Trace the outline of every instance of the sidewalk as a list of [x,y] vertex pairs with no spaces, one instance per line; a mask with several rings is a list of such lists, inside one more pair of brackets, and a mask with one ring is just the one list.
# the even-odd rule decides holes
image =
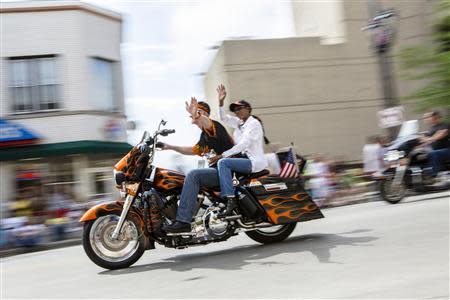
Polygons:
[[30,253],[35,252],[56,249],[76,245],[80,245],[82,241],[81,240],[82,230],[68,233],[68,238],[63,240],[57,241],[48,241],[41,244],[37,246],[30,248],[22,247],[18,248],[14,248],[4,249],[0,250],[0,258],[2,258],[20,254]]
[[[0,250],[0,258],[21,254],[34,252],[54,249],[77,245],[81,245],[81,231],[76,236],[69,239],[55,242],[49,242],[45,244],[32,248],[15,248]],[[356,204],[377,201],[383,201],[377,192],[367,192],[359,194],[347,196],[336,199],[324,208],[329,208]],[[445,191],[443,192],[435,193],[431,193],[408,197],[410,201],[415,201],[423,199],[423,200],[443,197],[449,194],[449,191]]]
[[15,248],[0,250],[0,258],[2,258],[16,255],[41,251],[56,249],[70,246],[79,245],[81,244],[81,238],[71,238],[73,239],[69,239],[60,241],[52,242],[44,244],[30,248]]

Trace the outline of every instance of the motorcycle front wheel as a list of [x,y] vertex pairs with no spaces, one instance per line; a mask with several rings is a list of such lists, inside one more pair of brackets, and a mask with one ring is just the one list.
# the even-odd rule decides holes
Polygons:
[[127,217],[124,223],[120,234],[117,239],[112,239],[112,234],[119,220],[119,216],[115,214],[110,214],[85,223],[83,235],[83,246],[87,255],[94,263],[103,268],[112,270],[126,268],[135,263],[143,254],[146,248],[146,238],[141,229],[138,222],[132,217]]
[[255,241],[264,244],[268,244],[273,243],[280,242],[288,238],[295,228],[298,223],[287,223],[289,224],[277,225],[271,227],[263,228],[245,232],[245,234]]
[[380,182],[380,194],[383,199],[384,200],[392,204],[395,204],[399,202],[406,196],[407,190],[407,189],[404,183],[403,183],[399,185],[393,185],[394,178],[394,174],[390,174]]

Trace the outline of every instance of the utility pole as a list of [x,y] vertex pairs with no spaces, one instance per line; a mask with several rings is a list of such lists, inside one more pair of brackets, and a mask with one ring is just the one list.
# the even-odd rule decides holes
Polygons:
[[[392,10],[383,10],[381,6],[380,0],[368,0],[368,12],[371,20],[364,30],[370,30],[372,41],[372,45],[377,55],[378,62],[380,73],[380,77],[382,85],[384,102],[384,108],[390,108],[398,105],[395,89],[394,78],[392,70],[392,63],[390,60],[389,56],[395,33],[395,28],[387,22],[388,19],[395,17],[395,12]],[[388,128],[390,138],[393,139],[396,137],[397,131],[395,127]]]

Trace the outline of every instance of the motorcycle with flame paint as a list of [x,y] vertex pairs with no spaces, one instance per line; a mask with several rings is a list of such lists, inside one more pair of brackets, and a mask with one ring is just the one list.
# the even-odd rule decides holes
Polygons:
[[[153,166],[153,159],[157,149],[159,137],[171,134],[176,130],[160,129],[167,124],[162,119],[155,134],[144,133],[140,143],[116,164],[114,170],[116,183],[121,195],[121,200],[99,204],[89,209],[79,220],[84,223],[83,246],[88,257],[100,267],[112,270],[129,267],[137,261],[146,250],[155,249],[155,243],[168,247],[180,249],[192,246],[224,241],[237,234],[243,232],[255,241],[265,244],[283,241],[292,233],[297,223],[325,217],[305,190],[301,178],[282,178],[268,174],[267,170],[246,175],[235,174],[234,181],[238,206],[233,215],[221,219],[217,216],[225,207],[225,201],[220,196],[219,188],[202,188],[197,198],[198,208],[193,220],[191,233],[167,234],[161,228],[165,225],[175,222],[178,204],[185,176],[181,173]],[[144,143],[147,147],[138,147]]]

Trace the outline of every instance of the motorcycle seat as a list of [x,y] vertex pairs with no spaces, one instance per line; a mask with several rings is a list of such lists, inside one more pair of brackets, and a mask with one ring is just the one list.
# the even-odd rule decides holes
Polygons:
[[246,174],[236,173],[236,177],[237,176],[239,181],[246,180],[256,179],[257,178],[268,175],[270,172],[269,170],[265,169],[264,170],[254,173]]
[[[241,173],[235,172],[236,177],[238,180],[240,185],[247,183],[248,183],[249,180],[258,178],[270,174],[269,170],[266,169],[259,172],[247,174],[243,174]],[[215,186],[217,187],[205,188],[201,189],[209,193],[216,198],[221,198],[220,195],[220,186]]]

